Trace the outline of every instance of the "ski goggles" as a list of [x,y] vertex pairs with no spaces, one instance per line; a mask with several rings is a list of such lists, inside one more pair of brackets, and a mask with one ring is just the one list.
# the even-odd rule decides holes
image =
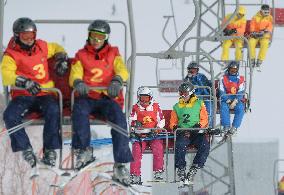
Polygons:
[[196,68],[189,68],[188,71],[188,73],[190,73],[194,75],[196,75],[198,73],[198,69]]
[[262,14],[265,16],[271,15],[270,14],[270,10],[268,9],[264,9],[266,10],[261,10]]
[[238,73],[238,69],[236,68],[229,68],[229,74],[234,75],[236,75]]
[[193,94],[195,90],[191,90],[193,91],[179,91],[179,93],[180,97],[185,98],[186,98]]
[[36,37],[36,32],[32,31],[30,32],[20,32],[19,35],[20,40],[26,41],[30,40],[34,40]]
[[96,41],[97,42],[103,42],[108,39],[109,35],[108,34],[96,31],[90,31],[89,35],[89,39],[92,40]]
[[237,13],[237,17],[240,18],[244,17],[245,14]]
[[149,103],[151,101],[151,97],[147,95],[143,95],[139,96],[139,101],[142,103]]

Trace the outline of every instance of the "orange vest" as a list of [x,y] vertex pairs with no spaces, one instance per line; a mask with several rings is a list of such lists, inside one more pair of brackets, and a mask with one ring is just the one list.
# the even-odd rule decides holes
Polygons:
[[[47,58],[48,56],[48,49],[47,42],[38,39],[35,44],[31,50],[32,52],[29,54],[28,52],[21,49],[19,47],[12,39],[9,44],[7,50],[6,48],[5,54],[9,55],[10,56],[14,59],[17,66],[16,74],[20,76],[23,76],[39,83],[40,84],[44,84],[51,81],[49,75]],[[31,96],[31,94],[25,90],[12,90],[11,95],[13,96],[11,97],[22,96]],[[40,92],[37,96],[47,95],[47,92]]]
[[[83,81],[88,85],[94,87],[108,87],[111,81],[115,74],[114,69],[114,61],[116,56],[119,56],[119,52],[117,47],[111,47],[108,43],[103,49],[96,53],[93,48],[93,46],[87,45],[82,49],[78,51],[75,58],[81,62],[83,66],[84,70]],[[88,96],[94,99],[100,99],[104,94],[94,91],[90,91]],[[124,104],[124,99],[122,90],[119,95],[115,100],[122,108]]]
[[234,82],[230,81],[227,75],[225,75],[223,79],[225,90],[226,88],[226,93],[229,94],[237,94],[239,87],[244,81],[244,77],[242,76],[240,76],[239,81],[240,82],[235,83],[237,82]]

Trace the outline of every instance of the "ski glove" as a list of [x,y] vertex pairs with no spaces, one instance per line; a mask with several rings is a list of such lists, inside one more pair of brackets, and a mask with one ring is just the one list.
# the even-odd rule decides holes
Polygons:
[[253,32],[251,33],[251,37],[256,38],[262,38],[264,34],[264,31],[259,31],[261,32]]
[[201,128],[201,125],[198,123],[197,123],[191,128]]
[[23,77],[24,76],[18,76],[16,79],[15,86],[17,87],[26,89],[31,95],[37,95],[41,90],[40,84],[36,82],[31,80],[31,79]]
[[130,139],[139,139],[140,138],[139,135],[132,131],[131,133],[130,131],[130,137],[129,135]]
[[230,105],[232,101],[232,100],[229,99],[225,102]]
[[143,124],[139,121],[134,121],[134,123],[133,127],[138,128],[142,128]]
[[[185,136],[186,135],[186,131],[184,130],[178,130],[176,133],[177,136]],[[179,125],[176,125],[173,127],[173,131],[176,131],[178,129],[176,128],[181,128],[177,126]]]
[[230,107],[229,105],[230,109],[234,109],[236,105],[238,102],[237,98],[236,100],[235,98],[230,105]]
[[234,27],[234,29],[224,29],[223,34],[224,32],[224,36],[229,36],[238,32],[237,31]]
[[123,84],[123,82],[122,78],[118,75],[117,75],[112,79],[107,91],[109,96],[112,98],[114,98],[118,96]]
[[81,97],[82,96],[87,96],[87,95],[89,91],[89,87],[80,79],[76,79],[73,84],[74,87]]
[[173,131],[177,131],[176,130],[178,127],[178,125],[174,125],[173,127]]
[[58,76],[63,76],[68,70],[68,57],[66,53],[60,52],[58,53],[56,53],[54,57],[55,59],[55,63],[54,67],[55,71]]
[[157,133],[153,131],[152,131],[148,133],[148,137],[150,138],[154,138],[158,136],[158,133]]
[[208,131],[210,135],[219,135],[221,132],[221,130],[217,128],[208,128]]

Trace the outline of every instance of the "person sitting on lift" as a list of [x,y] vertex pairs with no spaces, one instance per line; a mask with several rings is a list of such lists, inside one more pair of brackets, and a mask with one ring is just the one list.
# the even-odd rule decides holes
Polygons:
[[[223,126],[224,130],[226,133],[221,143],[234,134],[240,126],[244,115],[244,105],[243,101],[245,85],[244,87],[244,77],[239,75],[239,62],[235,61],[231,61],[228,66],[227,70],[220,83],[220,88],[219,92],[221,100],[220,111],[221,125]],[[230,110],[234,110],[234,119],[232,125],[232,127],[230,123]]]
[[[184,130],[177,130],[177,135],[175,147],[175,168],[177,168],[177,174],[179,178],[180,182],[179,187],[183,187],[188,185],[193,184],[194,177],[199,169],[203,168],[207,158],[209,154],[210,146],[209,142],[207,138],[206,134],[202,134],[197,132],[192,132]],[[194,92],[194,86],[188,82],[183,82],[179,87],[179,96],[180,94],[179,102],[174,105],[170,120],[170,128],[175,131],[178,128],[208,128],[208,114],[203,100],[198,99]],[[188,173],[186,175],[186,164],[185,157],[188,145],[193,144],[197,148],[197,152]]]
[[133,127],[129,137],[139,140],[132,144],[132,150],[134,161],[130,163],[131,184],[141,184],[141,168],[142,152],[146,149],[147,145],[150,145],[153,155],[153,163],[154,179],[157,181],[163,180],[163,174],[164,170],[163,168],[164,158],[163,139],[155,139],[160,130],[153,130],[145,134],[144,133],[145,137],[154,139],[147,141],[141,141],[142,134],[138,133],[139,131],[141,132],[146,128],[163,128],[165,125],[165,120],[161,109],[158,103],[154,101],[153,96],[153,92],[147,87],[140,87],[137,92],[138,102],[132,107],[132,111],[129,118],[130,120],[130,125]]

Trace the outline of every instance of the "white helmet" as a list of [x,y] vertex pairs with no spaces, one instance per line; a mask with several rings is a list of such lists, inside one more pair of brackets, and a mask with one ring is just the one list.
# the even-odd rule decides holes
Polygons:
[[147,87],[139,87],[137,91],[137,96],[138,102],[141,106],[140,101],[140,97],[143,96],[149,96],[150,98],[149,105],[152,104],[153,100],[153,92]]

